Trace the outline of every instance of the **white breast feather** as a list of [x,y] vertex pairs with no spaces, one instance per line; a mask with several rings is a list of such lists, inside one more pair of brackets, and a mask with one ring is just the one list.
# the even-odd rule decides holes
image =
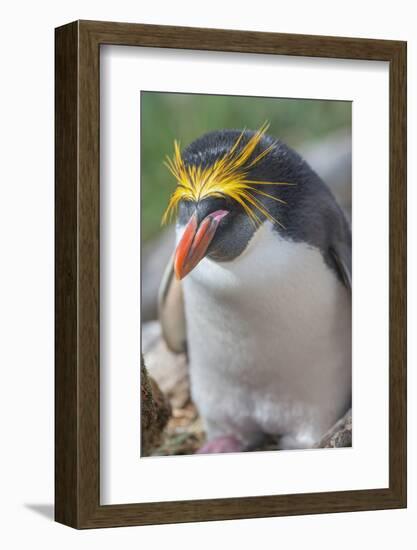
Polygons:
[[349,293],[326,264],[319,250],[306,244],[287,241],[274,232],[267,221],[256,233],[244,253],[232,262],[219,263],[206,258],[183,280],[184,288],[192,394],[203,418],[209,439],[221,435],[238,435],[246,445],[254,442],[261,433],[281,435],[281,448],[305,448],[314,444],[345,410],[349,403],[351,388],[351,310]]

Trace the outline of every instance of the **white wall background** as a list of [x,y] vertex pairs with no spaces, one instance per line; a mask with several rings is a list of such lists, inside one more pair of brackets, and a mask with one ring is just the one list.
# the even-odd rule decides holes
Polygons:
[[[2,5],[0,101],[1,176],[0,223],[0,359],[2,378],[0,385],[1,430],[0,459],[0,545],[8,550],[23,547],[72,549],[76,548],[135,548],[149,544],[157,548],[222,548],[229,544],[243,548],[267,546],[351,549],[369,544],[382,550],[395,546],[404,549],[415,548],[417,537],[417,379],[415,368],[417,361],[417,291],[413,281],[417,281],[417,161],[414,153],[417,147],[417,24],[412,2],[401,0],[394,2],[351,1],[342,4],[324,0],[284,2],[260,0],[256,2],[213,0],[196,3],[185,0],[141,2],[94,0],[50,2],[15,1]],[[165,526],[78,532],[52,522],[53,477],[53,227],[54,27],[79,18],[134,22],[396,39],[408,40],[409,64],[408,84],[409,96],[409,422],[409,506],[407,510]]]

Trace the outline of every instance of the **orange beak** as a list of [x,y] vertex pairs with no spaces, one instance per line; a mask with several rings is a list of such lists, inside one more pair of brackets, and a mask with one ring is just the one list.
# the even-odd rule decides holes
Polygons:
[[220,222],[229,212],[225,210],[218,210],[206,216],[198,227],[197,217],[196,212],[192,215],[185,229],[182,237],[176,249],[174,261],[174,268],[177,279],[182,279],[205,257],[208,248],[214,236]]

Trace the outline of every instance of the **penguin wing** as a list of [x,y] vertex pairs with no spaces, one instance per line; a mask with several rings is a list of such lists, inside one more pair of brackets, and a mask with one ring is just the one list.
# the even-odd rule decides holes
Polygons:
[[338,243],[331,246],[329,250],[330,256],[339,275],[343,283],[350,292],[352,288],[352,268],[351,251],[349,246],[345,243]]
[[170,350],[176,353],[186,352],[186,324],[183,295],[181,283],[174,275],[174,255],[172,255],[163,275],[159,291],[158,302],[158,307],[159,319],[161,324],[162,334]]

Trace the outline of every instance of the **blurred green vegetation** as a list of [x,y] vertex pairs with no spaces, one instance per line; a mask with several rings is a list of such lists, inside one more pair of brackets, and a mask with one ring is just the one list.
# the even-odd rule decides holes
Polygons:
[[172,156],[174,139],[179,140],[182,149],[203,133],[224,128],[246,128],[256,130],[267,120],[270,124],[268,133],[281,139],[295,149],[302,143],[318,141],[334,130],[351,127],[351,103],[339,101],[266,98],[231,96],[218,96],[172,93],[154,92],[141,92],[141,197],[142,203],[141,214],[142,242],[146,241],[155,235],[161,228],[161,219],[176,182],[163,163],[166,155]]

